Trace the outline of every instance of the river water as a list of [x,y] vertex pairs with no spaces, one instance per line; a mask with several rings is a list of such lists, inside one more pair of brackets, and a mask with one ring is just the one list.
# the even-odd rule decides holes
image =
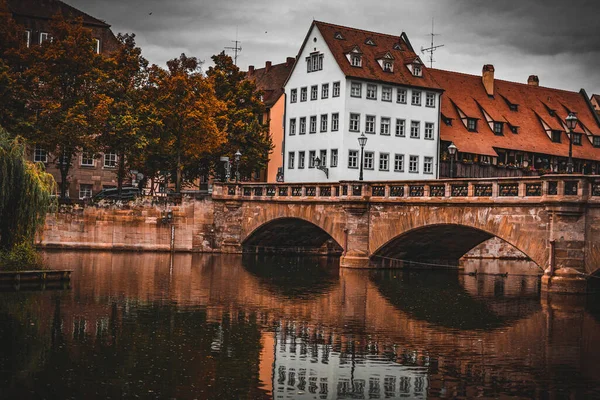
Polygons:
[[73,269],[71,288],[31,291],[6,288],[0,294],[0,398],[97,399],[139,398],[150,399],[379,399],[402,398],[600,398],[600,309],[597,299],[541,295],[539,271],[529,263],[468,260],[464,271],[477,271],[476,276],[454,271],[362,271],[339,269],[337,260],[324,258],[215,256],[121,253],[53,252],[45,255],[53,269]]

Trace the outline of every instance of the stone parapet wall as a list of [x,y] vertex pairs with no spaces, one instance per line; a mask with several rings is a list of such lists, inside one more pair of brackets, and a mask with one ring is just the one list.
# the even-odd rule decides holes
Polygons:
[[[179,205],[162,205],[143,204],[127,207],[110,206],[106,207],[88,206],[81,208],[61,208],[59,212],[48,215],[45,228],[38,236],[37,243],[40,247],[54,248],[89,249],[99,250],[184,251],[212,252],[214,247],[213,203],[210,199],[184,201]],[[172,223],[164,218],[168,211],[172,212]]]
[[481,259],[512,259],[516,260],[521,259],[529,259],[526,255],[511,245],[500,238],[494,237],[480,244],[463,256],[466,259],[474,258]]

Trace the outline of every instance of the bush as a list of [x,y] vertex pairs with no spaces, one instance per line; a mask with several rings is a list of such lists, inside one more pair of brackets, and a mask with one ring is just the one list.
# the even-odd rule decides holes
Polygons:
[[9,251],[0,252],[0,270],[9,271],[16,271],[31,270],[44,269],[44,264],[41,256],[31,244],[27,242],[24,242],[15,246]]

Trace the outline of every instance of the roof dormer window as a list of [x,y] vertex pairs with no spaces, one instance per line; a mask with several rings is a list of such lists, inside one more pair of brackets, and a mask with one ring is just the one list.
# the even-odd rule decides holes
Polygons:
[[376,46],[375,42],[370,38],[368,38],[365,40],[365,44],[372,46]]
[[386,72],[393,72],[393,62],[388,60],[384,60],[383,63],[383,70]]
[[503,135],[503,125],[505,125],[501,122],[494,121],[493,124],[493,131],[495,135]]
[[400,43],[396,43],[395,45],[394,43],[393,49],[396,50],[402,50]]
[[408,69],[410,70],[413,76],[418,77],[422,77],[422,63],[417,56],[411,63],[407,64]]
[[551,134],[551,138],[552,142],[559,143],[561,143],[561,133],[563,133],[559,130],[552,130]]
[[467,118],[467,129],[472,132],[476,132],[477,130],[477,119],[475,118]]
[[384,72],[393,72],[393,66],[394,58],[391,53],[388,51],[387,52],[376,55],[376,59],[380,66]]
[[358,54],[352,54],[350,58],[351,60],[351,65],[355,67],[362,67],[362,56]]
[[334,38],[338,40],[345,40],[343,36],[340,32],[336,32],[334,35]]
[[419,77],[423,76],[422,75],[422,69],[420,65],[415,65],[413,68],[413,75]]
[[517,134],[518,132],[518,127],[513,125],[509,125],[510,129],[512,133]]

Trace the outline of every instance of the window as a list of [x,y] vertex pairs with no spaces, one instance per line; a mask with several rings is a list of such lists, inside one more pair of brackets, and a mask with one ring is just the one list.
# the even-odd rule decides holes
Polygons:
[[79,199],[83,200],[84,199],[91,198],[92,196],[92,191],[93,185],[91,184],[80,184],[79,189]]
[[24,33],[25,41],[27,49],[28,48],[30,47],[31,43],[31,32],[30,30],[26,30]]
[[390,135],[390,118],[386,117],[382,117],[381,119],[380,132],[381,135]]
[[328,126],[328,116],[327,114],[323,114],[321,115],[320,124],[320,131],[323,132],[327,132]]
[[421,106],[421,92],[416,90],[414,90],[412,91],[411,104],[417,106]]
[[295,135],[296,133],[296,118],[292,118],[290,119],[289,134],[291,135]]
[[422,76],[422,70],[421,66],[415,65],[413,67],[413,75],[418,77]]
[[96,38],[93,39],[94,43],[94,50],[96,54],[100,54],[101,47],[100,46],[100,40]]
[[318,85],[314,85],[312,86],[311,87],[311,101],[313,100],[317,100],[318,98]]
[[299,128],[299,134],[301,135],[306,134],[306,117],[300,117]]
[[396,119],[396,123],[395,136],[401,137],[405,137],[405,129],[406,121],[403,119]]
[[435,93],[426,92],[426,107],[435,107]]
[[572,141],[574,145],[582,145],[582,135],[579,133],[572,133]]
[[340,82],[335,82],[333,83],[332,92],[332,97],[339,97],[340,95]]
[[356,150],[349,150],[348,163],[348,168],[358,168],[358,151]]
[[366,151],[368,152],[364,152],[364,166],[363,164],[364,169],[373,170],[374,168],[374,152]]
[[369,133],[374,134],[375,132],[375,119],[376,117],[371,115],[367,115],[366,118],[365,129],[365,133]]
[[517,126],[509,125],[510,127],[511,132],[517,134],[518,132],[518,128]]
[[361,56],[356,54],[352,54],[350,57],[351,63],[352,66],[357,67],[361,67],[362,65],[362,58]]
[[310,124],[309,133],[316,133],[317,129],[317,116],[310,116]]
[[288,159],[288,169],[294,169],[295,156],[295,152],[289,152]]
[[394,163],[394,171],[397,172],[403,172],[404,170],[404,155],[402,154],[395,154]]
[[307,101],[307,87],[303,87],[301,88],[300,101],[303,102]]
[[561,131],[552,131],[551,136],[552,143],[553,142],[558,143],[561,143]]
[[467,118],[467,129],[470,131],[476,131],[477,129],[477,119],[473,118]]
[[332,113],[331,129],[332,133],[334,131],[338,131],[339,127],[339,113]]
[[349,130],[354,132],[358,132],[359,131],[360,123],[360,114],[351,113],[350,116],[350,121]]
[[428,174],[432,174],[433,172],[433,157],[424,157],[424,164],[423,173]]
[[323,54],[316,52],[317,53],[313,53],[308,57],[306,57],[307,65],[307,71],[308,73],[318,71],[323,69]]
[[34,149],[34,162],[38,162],[47,163],[48,161],[47,151],[39,146],[37,144]]
[[501,122],[494,122],[493,125],[494,134],[497,135],[502,135],[503,133],[503,123]]
[[358,82],[352,82],[351,85],[351,97],[361,97],[361,94],[362,84]]
[[593,146],[596,147],[600,147],[600,136],[594,136],[593,139]]
[[389,154],[387,153],[380,153],[379,158],[379,170],[382,171],[389,171]]
[[105,168],[112,168],[116,167],[117,163],[117,154],[115,153],[105,153],[104,156],[104,163],[103,163]]
[[330,166],[333,167],[337,167],[338,163],[338,150],[336,149],[332,149],[331,152],[331,157]]
[[298,154],[298,169],[304,169],[305,165],[305,151],[299,151]]
[[392,100],[392,88],[390,87],[383,87],[382,90],[382,101],[391,102]]
[[322,84],[322,91],[321,95],[322,99],[325,99],[329,97],[329,84]]
[[400,89],[400,87],[397,91],[397,103],[406,104],[407,100],[407,90],[405,89]]
[[434,138],[434,123],[431,123],[427,122],[425,124],[424,139],[431,140],[435,139]]
[[388,60],[384,60],[383,63],[383,68],[384,72],[393,72],[393,62],[392,62]]
[[297,101],[297,89],[291,89],[290,96],[290,103],[296,103]]
[[377,99],[377,85],[371,84],[367,84],[367,91],[366,98],[369,99]]
[[309,152],[309,168],[314,168],[315,166],[316,151],[312,150],[310,151]]
[[81,157],[81,166],[94,166],[94,158],[92,153],[87,152],[83,151]]
[[418,121],[411,121],[411,128],[410,137],[413,138],[419,138],[420,136],[420,122]]
[[325,167],[327,163],[327,150],[320,150],[320,160],[321,166]]
[[41,32],[40,34],[40,38],[39,43],[41,44],[48,40],[49,40],[49,34],[45,32]]
[[419,157],[414,155],[411,155],[409,158],[409,172],[412,173],[418,173],[419,169],[418,167]]

